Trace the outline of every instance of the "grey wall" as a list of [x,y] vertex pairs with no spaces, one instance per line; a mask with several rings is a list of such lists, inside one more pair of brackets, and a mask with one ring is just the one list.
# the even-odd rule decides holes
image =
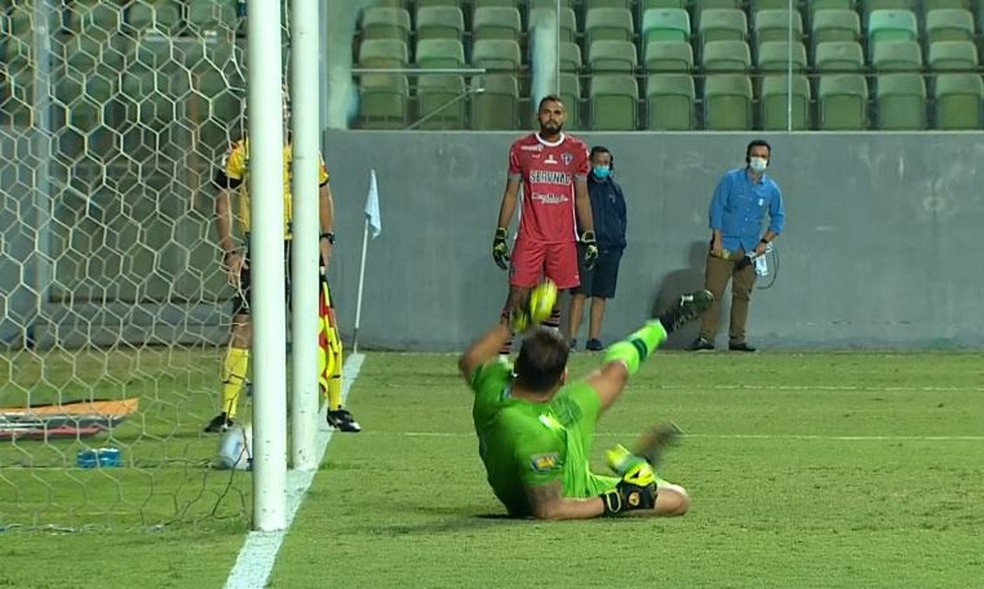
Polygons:
[[[978,162],[984,160],[984,134],[833,134],[764,135],[774,146],[771,174],[784,190],[788,225],[778,243],[781,270],[773,288],[754,292],[749,327],[750,341],[770,347],[937,347],[984,345],[984,266],[979,257],[984,208]],[[504,182],[507,148],[517,134],[424,133],[331,131],[324,138],[336,201],[338,242],[331,270],[342,330],[350,334],[354,321],[364,205],[370,168],[377,170],[384,227],[382,235],[370,243],[360,340],[366,344],[399,349],[458,349],[498,317],[506,292],[506,275],[491,262],[489,250]],[[584,134],[590,144],[604,144],[614,152],[629,211],[628,247],[623,261],[617,298],[611,303],[603,335],[608,340],[622,335],[646,318],[656,299],[669,300],[679,291],[701,287],[709,198],[722,171],[742,165],[748,134],[633,134]],[[692,330],[673,339],[677,346],[694,335]]]

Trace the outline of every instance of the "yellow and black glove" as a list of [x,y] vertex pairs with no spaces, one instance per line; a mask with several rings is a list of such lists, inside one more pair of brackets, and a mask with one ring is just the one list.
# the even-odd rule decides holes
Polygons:
[[585,247],[585,268],[588,270],[592,269],[595,265],[599,255],[599,251],[597,245],[594,231],[585,231],[582,235],[580,240]]
[[508,233],[506,228],[500,227],[496,229],[493,242],[492,253],[493,258],[497,266],[504,270],[508,270],[509,253],[507,243],[507,239]]
[[658,492],[656,475],[652,465],[645,458],[632,454],[620,444],[607,451],[607,461],[610,468],[623,476],[615,488],[606,492],[601,495],[605,505],[605,515],[614,516],[626,511],[655,508]]

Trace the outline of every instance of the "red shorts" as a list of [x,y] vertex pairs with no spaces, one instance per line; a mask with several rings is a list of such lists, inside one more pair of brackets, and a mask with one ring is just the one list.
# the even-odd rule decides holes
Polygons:
[[519,287],[532,288],[542,281],[544,276],[552,280],[560,290],[577,287],[580,283],[576,242],[549,244],[520,238],[516,241],[511,257],[509,285]]

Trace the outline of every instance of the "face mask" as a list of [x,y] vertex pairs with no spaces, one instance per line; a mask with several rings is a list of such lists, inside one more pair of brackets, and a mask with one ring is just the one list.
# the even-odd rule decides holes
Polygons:
[[768,163],[766,159],[761,157],[751,157],[749,163],[751,169],[755,172],[760,173],[766,170]]
[[593,167],[593,174],[599,179],[603,179],[607,178],[610,174],[610,166],[605,166],[598,165]]

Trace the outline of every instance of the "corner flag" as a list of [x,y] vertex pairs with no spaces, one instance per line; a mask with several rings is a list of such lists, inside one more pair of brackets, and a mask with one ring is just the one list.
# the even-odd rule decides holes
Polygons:
[[365,212],[368,223],[372,230],[372,237],[374,238],[380,235],[381,231],[381,218],[379,204],[378,190],[375,169],[370,171],[370,185],[365,208]]

